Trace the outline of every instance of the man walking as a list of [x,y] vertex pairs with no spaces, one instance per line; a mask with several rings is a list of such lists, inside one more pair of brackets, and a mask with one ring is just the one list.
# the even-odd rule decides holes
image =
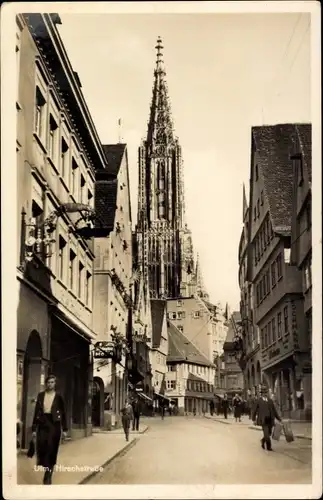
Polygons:
[[125,400],[125,404],[124,406],[121,410],[122,418],[122,423],[125,435],[126,440],[129,441],[129,432],[131,420],[133,419],[133,410],[128,398]]
[[132,404],[133,412],[133,431],[139,431],[139,423],[141,411],[141,407],[140,403],[139,398],[138,398],[134,400]]
[[261,440],[261,445],[264,450],[265,448],[265,443],[268,451],[272,451],[271,439],[271,435],[275,420],[276,419],[281,422],[281,417],[279,416],[275,406],[272,400],[268,396],[268,389],[264,385],[261,389],[261,394],[259,398],[256,402],[253,411],[252,420],[262,426],[263,433],[263,437]]
[[223,399],[222,404],[224,416],[225,419],[229,418],[228,417],[228,413],[229,403],[228,399],[227,394],[225,394]]

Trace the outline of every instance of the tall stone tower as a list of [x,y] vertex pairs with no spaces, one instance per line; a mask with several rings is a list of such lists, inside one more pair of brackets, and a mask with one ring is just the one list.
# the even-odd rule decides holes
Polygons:
[[174,298],[194,295],[193,285],[194,265],[192,239],[191,234],[185,222],[184,193],[182,165],[182,152],[178,139],[174,134],[162,50],[162,40],[158,38],[156,47],[157,55],[154,73],[153,93],[149,118],[147,135],[139,148],[139,182],[138,213],[136,235],[138,258],[138,266],[150,291],[151,298]]

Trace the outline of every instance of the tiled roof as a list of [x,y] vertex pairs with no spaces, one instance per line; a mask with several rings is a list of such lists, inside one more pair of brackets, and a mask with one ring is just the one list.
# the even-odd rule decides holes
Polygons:
[[311,124],[303,124],[301,125],[296,125],[296,128],[299,139],[301,150],[303,158],[306,170],[307,168],[310,183],[312,180],[312,128]]
[[166,305],[166,301],[158,299],[150,300],[151,304],[152,330],[152,344],[153,348],[159,348],[160,344],[162,332],[163,320],[165,316]]
[[269,203],[270,213],[274,231],[289,235],[291,230],[292,199],[293,187],[293,162],[289,157],[295,153],[296,139],[296,124],[281,124],[272,126],[261,126],[252,128],[252,133],[259,159],[258,164],[264,180],[264,188]]
[[103,149],[108,162],[108,170],[109,174],[117,176],[119,171],[122,159],[124,153],[126,148],[126,144],[115,144],[111,145],[103,145]]
[[113,180],[100,180],[95,182],[95,209],[98,222],[96,222],[97,227],[103,226],[104,228],[108,228],[112,230],[114,227],[115,216],[117,196],[117,189],[118,183],[117,178]]
[[196,346],[189,341],[175,326],[174,324],[169,321],[168,324],[168,337],[169,345],[167,361],[173,362],[178,361],[185,361],[190,363],[195,364],[206,366],[213,366],[205,356],[198,350]]

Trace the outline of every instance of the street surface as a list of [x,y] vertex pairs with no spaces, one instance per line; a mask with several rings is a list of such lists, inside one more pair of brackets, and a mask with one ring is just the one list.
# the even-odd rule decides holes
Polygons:
[[311,441],[300,439],[287,444],[283,436],[279,442],[273,441],[274,452],[265,451],[260,447],[261,432],[248,429],[247,425],[237,423],[228,425],[201,417],[167,417],[162,421],[158,416],[145,421],[149,426],[148,431],[140,437],[139,442],[123,456],[116,459],[101,473],[92,478],[88,484],[299,484],[311,483]]

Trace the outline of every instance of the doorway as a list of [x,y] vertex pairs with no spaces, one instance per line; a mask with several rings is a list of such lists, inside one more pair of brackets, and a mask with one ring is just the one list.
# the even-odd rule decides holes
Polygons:
[[32,427],[35,405],[41,386],[41,371],[42,349],[41,340],[38,332],[32,331],[29,336],[24,357],[23,382],[23,408],[22,412],[23,418],[23,428],[22,443],[23,447],[27,447],[32,435]]
[[98,377],[94,377],[93,381],[92,390],[92,427],[100,427],[102,423],[103,417],[103,403],[104,405],[103,396],[103,380]]

